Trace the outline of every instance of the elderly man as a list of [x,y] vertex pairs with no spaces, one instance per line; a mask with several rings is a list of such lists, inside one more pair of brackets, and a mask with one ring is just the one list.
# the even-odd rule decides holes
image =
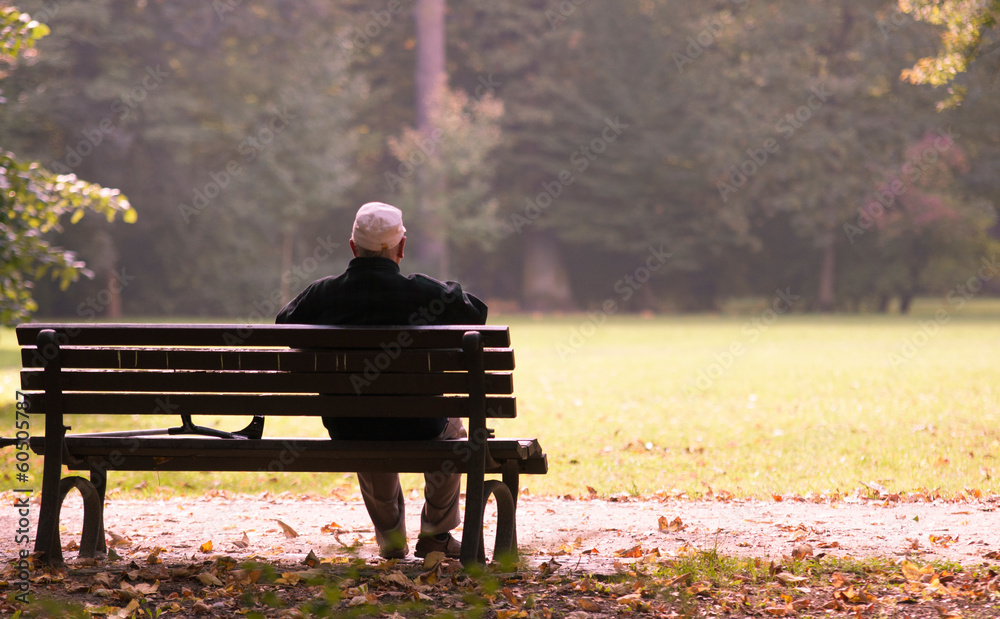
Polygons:
[[[357,325],[485,324],[488,308],[481,300],[465,292],[457,282],[442,282],[422,274],[401,275],[399,264],[403,257],[406,239],[401,210],[387,204],[374,202],[362,205],[355,218],[350,245],[354,257],[343,274],[314,281],[279,312],[275,322],[282,324]],[[410,551],[406,540],[404,497],[397,473],[370,473],[358,472],[360,489],[375,529],[380,555],[385,558],[404,558]],[[447,475],[443,481],[425,476],[425,498],[415,556],[422,557],[433,551],[440,551],[451,557],[459,557],[460,544],[449,532],[460,524],[459,498],[461,475]],[[466,432],[460,419],[391,419],[326,417],[324,423],[332,438],[348,440],[377,438],[391,440],[404,440],[466,437]]]

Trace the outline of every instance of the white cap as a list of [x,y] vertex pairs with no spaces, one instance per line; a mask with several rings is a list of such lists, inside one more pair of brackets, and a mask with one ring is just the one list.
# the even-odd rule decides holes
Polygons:
[[351,238],[357,246],[370,251],[379,251],[397,246],[404,235],[406,230],[402,222],[402,212],[397,208],[381,202],[371,202],[363,205],[358,211],[355,219]]

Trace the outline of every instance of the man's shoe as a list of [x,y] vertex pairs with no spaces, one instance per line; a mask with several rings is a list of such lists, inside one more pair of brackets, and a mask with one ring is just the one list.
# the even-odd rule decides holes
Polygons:
[[[403,559],[408,555],[409,551],[408,544],[405,544],[401,547],[393,545],[389,545],[380,548],[379,553],[380,556],[385,559]],[[419,549],[419,542],[418,547]]]
[[461,543],[448,533],[441,539],[437,536],[420,536],[417,541],[415,551],[415,556],[419,558],[425,558],[430,552],[443,552],[447,558],[460,558],[461,550]]

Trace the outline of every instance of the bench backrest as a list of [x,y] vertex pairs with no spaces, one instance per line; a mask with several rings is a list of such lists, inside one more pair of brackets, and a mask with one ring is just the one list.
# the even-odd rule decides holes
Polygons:
[[[510,418],[516,415],[512,378],[514,359],[507,326],[392,327],[336,327],[293,325],[143,324],[98,324],[34,323],[17,326],[18,343],[22,346],[22,388],[34,412],[46,412],[46,390],[58,390],[63,414],[302,415],[314,416],[469,417],[470,400],[485,398],[485,417]],[[480,335],[470,340],[470,331]]]

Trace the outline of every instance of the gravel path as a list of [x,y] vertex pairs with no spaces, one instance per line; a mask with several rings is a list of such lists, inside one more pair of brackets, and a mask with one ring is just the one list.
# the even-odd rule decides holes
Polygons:
[[[566,569],[584,572],[609,572],[618,564],[657,551],[662,555],[677,554],[691,548],[776,561],[808,546],[814,556],[910,558],[917,561],[947,560],[969,565],[1000,559],[1000,528],[995,511],[999,498],[963,503],[888,503],[864,500],[819,503],[796,501],[585,500],[521,497],[518,508],[519,547],[530,561],[539,563],[553,558]],[[122,538],[115,550],[124,557],[139,558],[160,546],[163,560],[203,560],[211,554],[226,553],[236,558],[301,561],[311,551],[321,558],[349,555],[372,557],[375,549],[371,525],[361,501],[288,496],[233,497],[222,493],[215,496],[171,498],[163,500],[108,500],[106,510],[106,531]],[[63,507],[63,546],[77,542],[82,525],[82,503],[74,494]],[[5,561],[14,557],[17,513],[11,506],[0,512],[0,537]],[[406,505],[412,538],[419,519],[420,500],[410,499]],[[494,518],[487,514],[487,540],[492,540]],[[6,505],[14,505],[13,493],[0,493]],[[32,506],[32,535],[37,517],[37,503]],[[291,538],[279,521],[298,535]],[[75,557],[75,551],[66,551],[67,560]],[[210,541],[210,551],[201,550]]]

